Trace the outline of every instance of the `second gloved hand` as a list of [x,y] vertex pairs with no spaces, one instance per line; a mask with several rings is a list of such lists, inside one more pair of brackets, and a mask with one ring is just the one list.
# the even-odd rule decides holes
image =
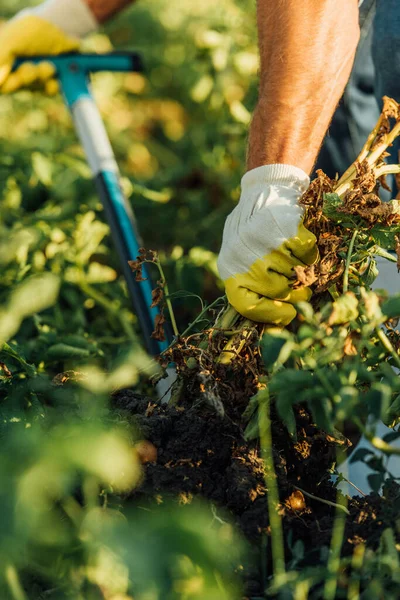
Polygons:
[[315,236],[305,228],[302,222],[303,211],[298,202],[300,197],[309,185],[309,178],[300,168],[277,164],[259,167],[248,172],[242,179],[242,191],[239,203],[228,217],[225,225],[222,245],[218,261],[219,273],[225,284],[226,292],[229,302],[239,313],[253,321],[285,326],[290,323],[296,314],[294,304],[300,301],[309,300],[312,292],[307,288],[293,290],[291,286],[295,278],[294,267],[310,265],[317,261],[318,255]]
[[0,29],[0,92],[9,93],[23,87],[27,87],[33,84],[40,84],[50,93],[57,91],[57,84],[52,78],[55,70],[49,62],[44,62],[37,64],[26,62],[17,71],[12,72],[13,65],[16,58],[23,56],[33,57],[43,55],[56,55],[76,51],[80,48],[80,38],[96,28],[97,22],[86,4],[83,0],[48,0],[42,4],[32,9],[23,10]]

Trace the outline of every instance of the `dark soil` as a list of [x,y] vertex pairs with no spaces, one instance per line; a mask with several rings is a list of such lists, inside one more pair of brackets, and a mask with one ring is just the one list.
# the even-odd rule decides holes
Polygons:
[[[230,512],[233,520],[250,543],[253,550],[253,564],[245,576],[246,597],[262,596],[264,584],[262,573],[265,569],[265,538],[270,534],[264,469],[258,444],[245,442],[241,424],[228,416],[220,417],[199,403],[175,408],[159,405],[130,391],[122,391],[113,397],[114,408],[137,421],[144,439],[150,441],[157,449],[157,461],[144,465],[145,477],[140,488],[134,492],[133,498],[171,497],[185,504],[195,496],[200,496]],[[278,480],[284,530],[287,543],[287,560],[292,558],[291,548],[298,539],[302,540],[305,550],[301,566],[318,564],[322,547],[330,547],[335,508],[302,493],[297,487],[317,497],[334,502],[338,500],[337,492],[331,480],[328,470],[336,459],[336,441],[313,425],[309,415],[300,408],[296,414],[298,440],[294,445],[286,430],[278,420],[273,420],[273,442],[276,470]],[[350,514],[346,521],[343,555],[353,555],[354,547],[363,542],[375,549],[385,527],[393,527],[400,502],[400,488],[392,482],[385,489],[383,498],[375,494],[350,499],[348,503]]]

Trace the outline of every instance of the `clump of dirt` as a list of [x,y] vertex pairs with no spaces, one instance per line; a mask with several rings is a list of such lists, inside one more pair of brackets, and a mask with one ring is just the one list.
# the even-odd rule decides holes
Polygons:
[[[227,413],[223,418],[202,404],[192,402],[176,407],[161,406],[131,391],[122,391],[113,396],[114,407],[137,422],[144,438],[157,447],[157,461],[144,464],[145,476],[141,487],[133,492],[131,499],[172,498],[185,505],[198,495],[231,513],[233,521],[251,544],[253,551],[253,564],[245,576],[246,593],[249,597],[263,595],[265,563],[265,538],[270,535],[264,467],[258,443],[245,441],[241,424]],[[273,416],[273,447],[286,543],[287,558],[291,559],[291,549],[297,540],[301,540],[305,548],[304,564],[313,564],[323,547],[329,547],[336,508],[324,503],[319,499],[337,502],[337,493],[328,471],[335,461],[337,440],[316,428],[307,412],[299,407],[296,416],[298,441],[294,444],[283,425]],[[395,507],[400,499],[400,489],[395,483],[386,489],[386,498],[376,494],[351,499],[348,504],[349,516],[346,521],[343,555],[351,555],[356,545],[366,542],[368,546],[375,548],[384,529],[395,524]]]

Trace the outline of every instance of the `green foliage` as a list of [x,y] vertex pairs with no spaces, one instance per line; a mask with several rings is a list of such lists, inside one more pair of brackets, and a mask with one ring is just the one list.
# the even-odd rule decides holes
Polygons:
[[[124,508],[123,496],[140,482],[141,472],[133,446],[140,434],[108,409],[107,396],[116,389],[139,384],[141,377],[156,375],[157,367],[141,349],[121,272],[89,170],[60,97],[48,98],[25,90],[12,97],[0,97],[0,199],[0,481],[0,597],[9,600],[131,598],[138,600],[234,599],[242,596],[233,572],[239,563],[243,544],[231,525],[205,506]],[[199,313],[199,301],[205,305],[216,299],[216,258],[225,217],[238,199],[245,152],[247,128],[256,97],[258,63],[253,2],[228,0],[179,3],[175,0],[145,0],[113,22],[106,30],[116,48],[135,48],[143,53],[146,73],[123,75],[102,74],[94,77],[94,89],[124,176],[123,186],[134,207],[146,247],[159,250],[180,325],[184,327]],[[306,402],[319,426],[337,436],[336,425],[356,417],[372,436],[379,417],[394,427],[400,415],[400,385],[392,367],[396,363],[376,333],[386,318],[400,316],[399,300],[393,297],[381,305],[378,296],[367,292],[360,296],[345,295],[317,311],[305,303],[298,307],[302,320],[296,332],[269,330],[261,345],[270,380],[270,391],[279,413],[295,441],[294,403]],[[287,571],[266,593],[304,599],[313,586],[318,596],[327,577],[327,547],[322,549],[314,567],[302,568],[306,551],[299,540],[292,548]],[[366,551],[362,568],[355,574],[374,597],[398,595],[398,557],[392,534],[386,531],[377,552]],[[368,288],[377,271],[370,254],[384,255],[383,249],[393,249],[395,230],[374,226],[370,236],[358,235],[353,262],[362,274],[358,283]],[[370,485],[379,490],[386,475],[383,463],[368,453],[353,456],[371,466]],[[248,440],[258,437],[260,396],[255,396],[246,411]],[[325,212],[353,230],[358,224],[353,218],[340,216],[338,196],[325,197]],[[110,48],[107,36],[101,33],[87,42],[88,50],[102,51]],[[3,0],[1,11],[6,17],[29,3]],[[358,355],[345,354],[349,326]]]
[[[132,447],[139,434],[108,409],[107,395],[119,388],[132,386],[158,372],[157,366],[143,353],[110,233],[85,160],[61,97],[49,98],[27,90],[10,97],[0,97],[0,133],[2,140],[0,167],[0,393],[0,597],[9,600],[124,598],[151,599],[239,599],[240,586],[232,574],[243,545],[232,527],[204,506],[146,508],[138,513],[123,507],[121,496],[140,482],[141,470]],[[152,0],[133,8],[111,24],[108,31],[115,46],[128,49],[131,45],[142,52],[146,68],[144,75],[98,75],[93,83],[98,105],[105,120],[123,175],[123,186],[135,209],[146,246],[160,251],[171,288],[171,296],[182,328],[197,314],[200,302],[211,303],[219,294],[216,284],[216,260],[224,219],[238,197],[248,121],[255,98],[257,66],[254,9],[250,1],[240,5],[228,0],[219,5],[208,1],[200,5]],[[111,47],[105,34],[97,34],[87,42],[87,50],[103,51]],[[29,2],[2,2],[1,15],[7,17]]]

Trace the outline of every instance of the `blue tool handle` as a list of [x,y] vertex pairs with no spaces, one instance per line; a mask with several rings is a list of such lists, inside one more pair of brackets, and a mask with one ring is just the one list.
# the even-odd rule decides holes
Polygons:
[[136,72],[144,70],[139,54],[132,52],[121,52],[115,51],[110,53],[98,54],[91,54],[69,53],[59,55],[21,56],[14,63],[13,70],[15,70],[27,62],[37,64],[43,62],[49,62],[53,64],[56,70],[57,76],[60,76],[67,71],[71,73],[76,72],[83,72],[87,74],[103,71],[126,72]]

